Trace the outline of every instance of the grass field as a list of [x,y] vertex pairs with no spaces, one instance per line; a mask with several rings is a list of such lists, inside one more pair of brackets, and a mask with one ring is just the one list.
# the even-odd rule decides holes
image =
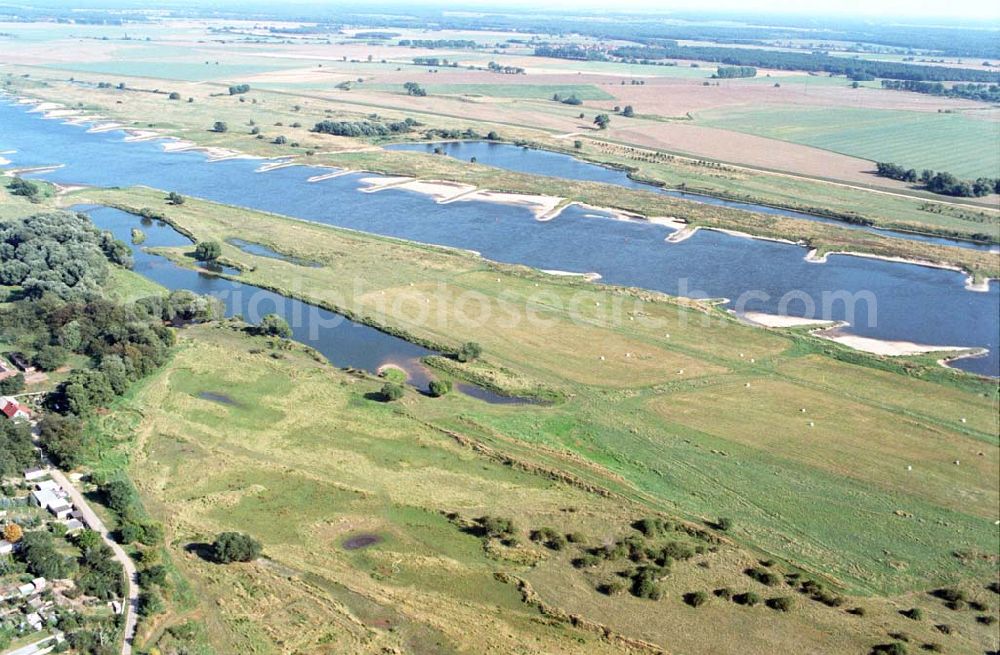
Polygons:
[[[548,526],[577,534],[584,544],[603,544],[635,532],[627,525],[650,508],[612,469],[633,464],[579,456],[585,433],[603,429],[599,413],[628,411],[633,416],[601,438],[644,459],[646,467],[668,467],[683,495],[702,495],[691,470],[710,458],[720,461],[744,457],[730,445],[725,455],[707,452],[712,442],[689,432],[676,464],[661,450],[654,460],[622,438],[640,405],[620,400],[599,402],[592,414],[551,408],[491,408],[457,394],[440,400],[409,395],[396,407],[366,398],[381,383],[333,371],[297,349],[270,351],[271,343],[244,335],[237,325],[203,326],[183,331],[178,353],[167,367],[100,422],[99,428],[131,454],[129,468],[152,514],[166,525],[170,554],[197,599],[193,607],[160,616],[143,627],[149,645],[169,645],[171,627],[196,617],[206,625],[216,652],[381,652],[394,646],[411,653],[463,652],[502,649],[513,641],[531,644],[543,653],[623,653],[613,644],[564,621],[539,618],[536,601],[545,607],[546,616],[579,615],[611,632],[688,652],[718,654],[740,642],[743,653],[769,653],[792,646],[816,653],[862,652],[889,632],[904,630],[919,642],[941,641],[933,622],[948,622],[962,627],[948,639],[949,652],[972,652],[989,642],[989,629],[921,594],[888,600],[850,597],[839,610],[809,600],[783,584],[776,590],[750,580],[742,569],[757,564],[753,552],[723,543],[692,560],[675,564],[659,601],[604,595],[593,590],[613,569],[578,570],[569,564],[582,550],[573,545],[561,553],[541,547],[527,539],[528,530]],[[199,559],[196,547],[221,530],[242,530],[264,542],[264,560],[222,567]],[[682,601],[686,592],[724,587],[797,597],[789,614],[716,600],[694,611]],[[522,544],[513,549],[464,533],[442,514],[466,518],[492,513],[514,519]],[[823,488],[808,467],[789,468],[788,463],[771,463],[788,475],[804,476],[796,487],[813,489],[805,502],[824,512]],[[553,480],[547,470],[565,469],[596,485],[627,492],[609,499]],[[528,604],[503,575],[527,580],[533,599]],[[895,611],[917,605],[926,613],[924,622],[914,623]],[[841,497],[855,503],[868,492],[841,485]],[[532,425],[549,443],[532,442],[517,427]],[[974,581],[973,569],[958,567],[948,578]],[[754,477],[762,463],[749,459],[736,468]],[[502,464],[531,458],[535,471]],[[867,608],[866,619],[843,611],[858,604]],[[482,444],[474,450],[463,447],[453,434]],[[989,599],[975,582],[967,587],[975,598]],[[718,480],[733,480],[737,471],[718,470]],[[351,550],[351,541],[365,536],[370,544]],[[921,531],[934,531],[934,519],[928,518]],[[633,443],[650,439],[643,429]],[[771,570],[795,572],[780,563]]]
[[151,77],[181,81],[220,80],[231,80],[264,72],[280,70],[297,65],[291,64],[286,66],[260,63],[256,64],[249,63],[239,64],[167,61],[155,60],[144,61],[140,60],[112,60],[97,62],[77,62],[61,63],[53,67],[62,70],[110,76],[143,77]]
[[[566,85],[562,84],[435,84],[423,85],[428,94],[441,95],[459,95],[480,96],[504,98],[551,99],[555,93],[566,97],[575,96],[582,100],[612,100],[613,96],[593,85],[587,84]],[[394,85],[374,83],[365,85],[365,90],[404,92],[401,85]]]
[[1000,136],[1000,124],[992,121],[972,119],[958,114],[944,114],[866,109],[862,108],[812,109],[769,107],[764,108],[730,109],[706,112],[696,118],[704,124],[817,147],[876,161],[889,161],[920,170],[925,168],[950,172],[962,178],[995,177],[1000,169],[1000,150],[996,147]]

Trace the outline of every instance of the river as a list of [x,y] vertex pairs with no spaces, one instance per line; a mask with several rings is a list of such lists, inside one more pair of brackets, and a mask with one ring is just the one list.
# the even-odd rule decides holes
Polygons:
[[473,200],[441,204],[424,195],[399,188],[360,194],[364,173],[349,174],[319,182],[307,182],[318,170],[298,166],[257,173],[262,160],[234,159],[210,163],[198,152],[165,153],[161,142],[126,142],[121,131],[94,132],[56,120],[47,120],[23,106],[0,101],[0,150],[14,167],[62,165],[39,176],[58,183],[103,186],[144,185],[217,201],[374,233],[473,250],[497,261],[579,273],[598,272],[606,282],[694,297],[724,297],[743,310],[852,321],[847,331],[865,337],[947,346],[988,348],[988,356],[955,361],[954,366],[976,373],[996,376],[1000,367],[1000,286],[993,282],[986,293],[965,291],[963,273],[842,255],[831,256],[826,264],[807,263],[803,247],[702,230],[679,244],[664,243],[672,229],[642,220],[621,220],[608,213],[571,206],[552,221],[537,221],[526,208]]

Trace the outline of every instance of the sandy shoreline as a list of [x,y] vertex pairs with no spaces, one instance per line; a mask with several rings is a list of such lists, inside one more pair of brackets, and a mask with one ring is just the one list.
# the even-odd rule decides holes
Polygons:
[[363,178],[359,181],[365,185],[361,190],[367,194],[394,188],[410,191],[433,198],[439,204],[448,204],[452,202],[478,201],[526,207],[535,215],[536,219],[542,220],[562,203],[564,199],[552,196],[504,193],[481,190],[471,185],[447,181],[423,180],[400,176],[379,176]]
[[844,345],[856,350],[884,356],[908,356],[938,352],[960,352],[974,350],[974,348],[959,346],[947,346],[920,344],[901,340],[897,341],[879,339],[848,334],[840,334],[826,330],[816,330],[811,333],[818,337]]
[[594,282],[599,280],[603,277],[597,272],[580,273],[551,269],[540,269],[541,272],[550,275],[562,277],[579,277],[584,279],[589,282]]
[[738,317],[757,325],[772,328],[786,328],[808,326],[830,326],[838,322],[830,320],[817,319],[789,316],[785,316],[760,312],[747,311],[740,315]]

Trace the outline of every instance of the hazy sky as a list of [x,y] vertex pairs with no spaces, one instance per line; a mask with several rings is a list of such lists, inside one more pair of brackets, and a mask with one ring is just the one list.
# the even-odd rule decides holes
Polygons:
[[[938,0],[801,0],[794,2],[783,0],[629,0],[610,4],[603,0],[548,0],[540,4],[522,0],[515,0],[510,4],[493,0],[443,0],[431,4],[489,7],[500,9],[514,5],[553,9],[563,8],[594,9],[607,9],[624,12],[632,10],[653,11],[693,11],[749,13],[773,13],[862,16],[892,16],[905,23],[906,17],[939,17],[955,19],[995,18],[1000,17],[1000,3],[996,0],[951,0],[945,3]],[[421,0],[395,0],[400,4],[426,4]]]

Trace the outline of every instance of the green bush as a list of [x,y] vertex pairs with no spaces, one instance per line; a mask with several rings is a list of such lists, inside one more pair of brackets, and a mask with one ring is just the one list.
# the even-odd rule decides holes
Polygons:
[[627,588],[627,584],[622,580],[617,579],[598,585],[597,590],[601,593],[610,596],[620,595],[620,594],[624,593]]
[[690,606],[696,608],[701,606],[707,603],[709,599],[709,595],[702,591],[697,591],[695,592],[691,592],[684,594],[683,601]]
[[429,391],[432,397],[441,397],[446,395],[452,391],[453,386],[451,380],[432,380],[429,385]]
[[217,562],[225,564],[236,562],[249,562],[259,557],[262,551],[262,547],[260,543],[247,534],[235,532],[225,532],[218,535],[212,546],[212,554]]
[[912,620],[919,621],[923,619],[923,614],[921,608],[913,608],[906,610],[901,610],[900,614]]
[[394,382],[386,382],[381,389],[381,394],[383,399],[388,402],[396,401],[400,399],[404,396],[404,389],[402,385]]
[[752,591],[749,591],[733,596],[733,601],[740,605],[751,606],[755,606],[760,603],[761,600],[759,595]]
[[778,611],[787,612],[791,610],[794,604],[794,600],[790,597],[776,597],[768,600],[766,604],[770,608]]
[[222,249],[220,243],[216,241],[205,241],[197,243],[194,254],[196,260],[204,262],[213,262],[221,256]]
[[455,355],[459,362],[471,362],[476,360],[482,355],[482,348],[477,342],[466,342],[456,353]]

